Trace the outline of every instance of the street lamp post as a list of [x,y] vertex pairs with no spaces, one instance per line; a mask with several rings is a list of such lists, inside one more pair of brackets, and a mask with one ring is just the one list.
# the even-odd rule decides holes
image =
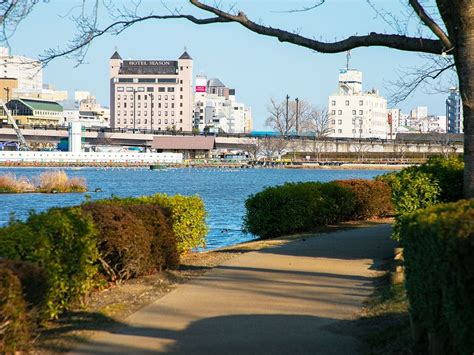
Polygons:
[[299,137],[299,99],[297,98],[295,99],[296,105],[296,133]]

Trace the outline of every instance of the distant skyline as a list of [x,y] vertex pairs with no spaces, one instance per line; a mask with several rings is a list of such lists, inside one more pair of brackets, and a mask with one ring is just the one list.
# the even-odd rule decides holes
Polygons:
[[[321,108],[326,108],[328,96],[336,92],[339,69],[346,67],[346,54],[320,54],[295,45],[280,43],[276,39],[257,35],[236,24],[218,24],[201,26],[182,20],[157,20],[136,25],[118,36],[105,36],[92,43],[84,64],[77,67],[74,59],[60,58],[53,61],[44,69],[44,83],[52,84],[59,90],[68,90],[71,98],[75,90],[90,91],[104,106],[109,106],[109,58],[117,48],[123,59],[177,59],[186,47],[194,62],[194,75],[201,73],[206,74],[208,78],[217,77],[228,87],[235,88],[237,100],[252,108],[255,130],[262,130],[267,116],[266,105],[271,97],[281,101],[288,93],[291,101],[297,97]],[[244,10],[249,17],[269,25],[328,40],[340,39],[349,35],[373,32],[392,32],[383,21],[364,0],[342,0],[335,2],[329,2],[318,8],[307,12],[287,13],[281,11],[308,6],[314,1],[234,1],[236,8]],[[20,25],[10,41],[11,53],[36,58],[49,48],[64,47],[74,34],[75,26],[69,18],[77,8],[71,12],[75,5],[82,4],[80,0],[59,0],[46,3],[39,3],[32,13]],[[398,51],[385,48],[359,48],[351,52],[350,67],[363,71],[363,90],[378,89],[382,96],[387,96],[387,82],[396,80],[396,72],[400,68],[424,64],[424,59],[414,53]],[[429,94],[419,89],[405,101],[396,106],[406,113],[416,106],[428,106],[429,114],[444,115],[447,93]],[[377,0],[376,5],[399,15],[403,10],[401,2]],[[161,14],[166,12],[157,1],[144,0],[142,12],[147,14],[154,9]],[[182,11],[199,14],[181,1],[167,1],[172,7],[184,5]],[[111,21],[104,16],[99,19],[103,26]],[[132,2],[120,1],[124,6]],[[223,1],[225,7],[231,2]]]

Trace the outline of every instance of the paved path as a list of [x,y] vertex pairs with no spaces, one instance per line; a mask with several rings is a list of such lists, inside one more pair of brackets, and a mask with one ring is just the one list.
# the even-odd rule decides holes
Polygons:
[[83,345],[74,353],[115,354],[119,353],[136,354],[148,354],[164,352],[194,354],[350,354],[356,353],[357,341],[350,335],[349,326],[361,308],[364,300],[373,291],[372,280],[374,263],[392,254],[394,244],[390,239],[391,227],[386,224],[373,227],[339,232],[289,243],[284,246],[243,254],[213,269],[204,275],[179,287],[155,302],[145,307],[127,319],[127,326],[120,329],[101,332],[89,343]]

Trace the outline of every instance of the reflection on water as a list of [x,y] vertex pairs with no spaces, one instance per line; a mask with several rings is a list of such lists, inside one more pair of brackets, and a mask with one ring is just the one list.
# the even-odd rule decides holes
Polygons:
[[[253,239],[252,235],[241,232],[242,219],[244,212],[244,202],[247,196],[260,190],[265,186],[281,185],[285,182],[310,181],[320,181],[324,182],[338,179],[361,178],[371,178],[385,172],[373,170],[303,170],[281,169],[221,169],[213,168],[205,169],[185,168],[162,170],[152,170],[141,168],[100,168],[83,168],[79,169],[64,169],[69,176],[85,177],[90,191],[99,188],[100,192],[89,192],[93,199],[107,198],[114,194],[122,197],[148,195],[160,192],[164,193],[189,195],[198,194],[203,198],[208,212],[208,222],[210,230],[207,240],[207,249],[231,245]],[[66,206],[77,205],[85,200],[84,194],[11,194],[1,196],[0,223],[5,225],[11,212],[15,212],[17,217],[25,218],[31,208],[40,211],[55,206]],[[29,177],[40,174],[46,168],[0,168],[0,175],[7,172]]]

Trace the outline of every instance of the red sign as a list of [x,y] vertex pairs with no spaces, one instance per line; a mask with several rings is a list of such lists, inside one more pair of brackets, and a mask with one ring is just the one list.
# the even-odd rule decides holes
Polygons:
[[206,86],[196,86],[195,89],[196,92],[206,92]]

